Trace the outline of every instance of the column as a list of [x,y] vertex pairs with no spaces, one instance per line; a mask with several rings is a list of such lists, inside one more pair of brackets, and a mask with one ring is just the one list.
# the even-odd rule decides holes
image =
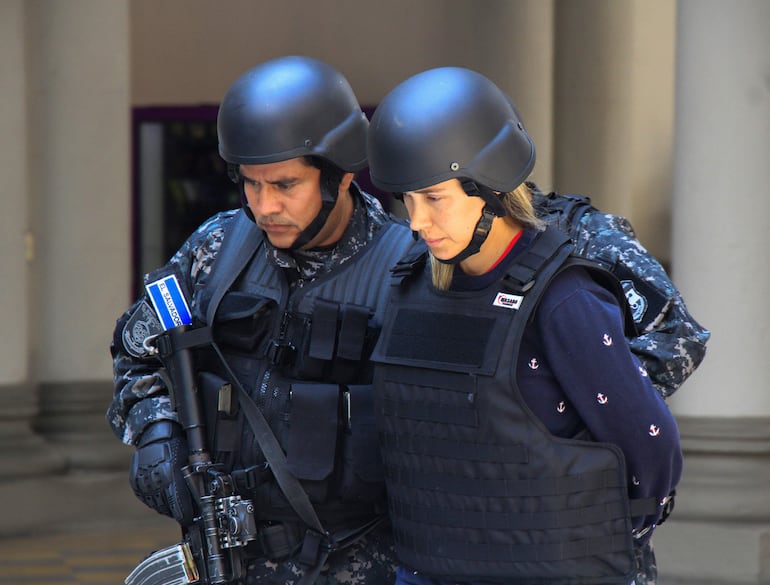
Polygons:
[[35,212],[37,260],[32,328],[36,331],[38,349],[32,363],[41,395],[37,429],[66,458],[71,467],[82,469],[124,468],[127,451],[111,433],[103,416],[113,393],[109,346],[115,321],[129,301],[131,205],[130,190],[129,10],[127,1],[110,2],[41,0],[27,4],[30,45],[30,104],[34,122],[31,128],[31,159],[34,164],[30,188]]
[[28,220],[28,188],[27,129],[27,78],[25,66],[24,0],[9,0],[0,4],[0,77],[3,90],[0,111],[0,174],[3,178],[2,205],[0,213],[0,294],[1,319],[3,335],[0,339],[0,469],[0,483],[23,477],[39,476],[62,469],[65,461],[53,453],[40,436],[33,433],[32,422],[38,411],[37,389],[28,379],[30,368],[28,356],[31,343],[28,315],[38,308],[30,302],[30,273],[35,264],[35,237]]
[[675,3],[671,0],[582,0],[556,3],[555,34],[556,44],[554,174],[556,188],[564,192],[577,192],[587,196],[601,209],[630,218],[643,244],[665,265],[670,261],[670,214],[672,131],[674,102],[673,89]]
[[770,196],[770,4],[764,0],[725,2],[718,0],[680,0],[678,4],[676,129],[673,219],[673,276],[687,299],[689,308],[713,334],[704,363],[670,402],[679,419],[686,464],[673,517],[655,536],[659,559],[676,583],[764,584],[770,582],[770,369],[768,362],[770,323],[767,300],[770,295]]
[[553,0],[487,0],[483,5],[473,2],[447,4],[453,9],[445,14],[446,30],[453,30],[466,38],[455,38],[464,49],[463,53],[473,67],[486,75],[512,97],[536,146],[537,161],[532,177],[542,189],[549,189],[553,184],[554,130],[554,62],[555,32],[553,26],[555,9]]

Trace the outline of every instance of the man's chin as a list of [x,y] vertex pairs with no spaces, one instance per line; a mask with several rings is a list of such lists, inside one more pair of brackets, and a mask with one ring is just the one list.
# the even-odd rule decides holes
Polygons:
[[293,233],[272,233],[269,231],[264,231],[265,235],[272,246],[279,249],[289,249],[293,245],[297,238],[297,235]]

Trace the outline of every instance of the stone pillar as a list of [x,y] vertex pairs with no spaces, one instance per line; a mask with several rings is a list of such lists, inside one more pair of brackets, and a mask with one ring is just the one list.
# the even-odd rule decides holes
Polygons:
[[555,9],[553,0],[495,0],[485,2],[482,10],[476,2],[447,4],[453,8],[447,30],[465,30],[468,37],[462,45],[472,52],[468,57],[469,61],[480,64],[475,67],[490,78],[514,99],[528,131],[535,140],[537,161],[532,178],[544,189],[549,189],[553,183],[554,83],[554,19]]
[[0,274],[0,303],[3,335],[0,339],[0,467],[4,470],[0,477],[0,482],[41,475],[60,470],[64,467],[64,461],[53,453],[41,438],[32,431],[32,421],[38,411],[37,388],[28,381],[30,366],[28,357],[31,343],[29,313],[38,309],[30,300],[30,272],[36,264],[36,238],[29,224],[28,197],[27,118],[27,79],[25,63],[24,0],[8,0],[0,4],[0,83],[3,89],[0,111],[0,174],[3,178],[2,205],[0,212]]
[[675,3],[671,0],[583,0],[556,3],[555,133],[554,184],[559,191],[587,194],[599,208],[630,218],[643,244],[664,264],[668,264],[669,256],[672,131],[674,101],[673,88]]
[[38,0],[26,4],[30,80],[29,85],[31,175],[30,188],[36,241],[36,267],[33,275],[31,325],[36,339],[32,367],[41,395],[41,413],[36,427],[68,460],[70,467],[119,466],[125,469],[125,450],[110,431],[103,417],[112,395],[112,375],[109,345],[115,320],[128,304],[130,291],[130,188],[129,10],[127,1],[95,2],[88,0]]
[[676,129],[673,222],[673,276],[688,302],[688,307],[713,334],[702,366],[670,402],[679,419],[686,464],[673,518],[656,533],[655,544],[667,578],[663,583],[750,585],[770,583],[770,373],[768,366],[770,319],[767,306],[770,295],[770,195],[770,4],[764,0],[725,2],[718,0],[679,0],[678,7]]

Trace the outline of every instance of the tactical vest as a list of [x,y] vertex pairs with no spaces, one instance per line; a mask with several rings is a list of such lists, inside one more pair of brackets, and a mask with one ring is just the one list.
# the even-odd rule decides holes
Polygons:
[[[383,331],[372,358],[375,363],[376,410],[379,419],[390,514],[398,556],[405,567],[436,578],[528,585],[617,584],[630,582],[635,566],[632,541],[631,511],[623,453],[614,445],[552,436],[523,402],[516,381],[516,363],[523,332],[550,280],[565,267],[586,262],[572,257],[568,237],[551,227],[537,236],[531,247],[516,259],[501,280],[483,291],[439,292],[429,284],[429,271],[421,268],[415,279],[409,275],[420,262],[405,263],[395,273],[401,278],[388,311]],[[612,291],[622,299],[622,293],[616,285]]]
[[[395,222],[382,227],[371,242],[334,271],[290,291],[285,275],[267,260],[261,231],[241,213],[227,229],[223,245],[206,286],[197,293],[197,317],[211,325],[212,335],[232,372],[257,404],[285,452],[288,468],[300,481],[328,530],[348,524],[348,520],[365,518],[378,508],[383,513],[384,485],[374,420],[369,356],[379,333],[389,287],[389,270],[413,243],[408,227]],[[218,358],[210,350],[201,350],[198,359],[201,371],[199,384],[204,404],[212,455],[235,478],[239,492],[255,502],[260,521],[297,521],[296,515],[274,480],[248,424],[244,423],[237,396]]]

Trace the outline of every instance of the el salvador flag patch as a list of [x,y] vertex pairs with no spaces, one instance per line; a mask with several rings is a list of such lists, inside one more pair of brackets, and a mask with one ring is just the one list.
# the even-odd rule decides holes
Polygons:
[[146,284],[145,288],[165,331],[182,325],[188,325],[192,323],[191,313],[187,302],[177,279],[176,275],[172,274]]

